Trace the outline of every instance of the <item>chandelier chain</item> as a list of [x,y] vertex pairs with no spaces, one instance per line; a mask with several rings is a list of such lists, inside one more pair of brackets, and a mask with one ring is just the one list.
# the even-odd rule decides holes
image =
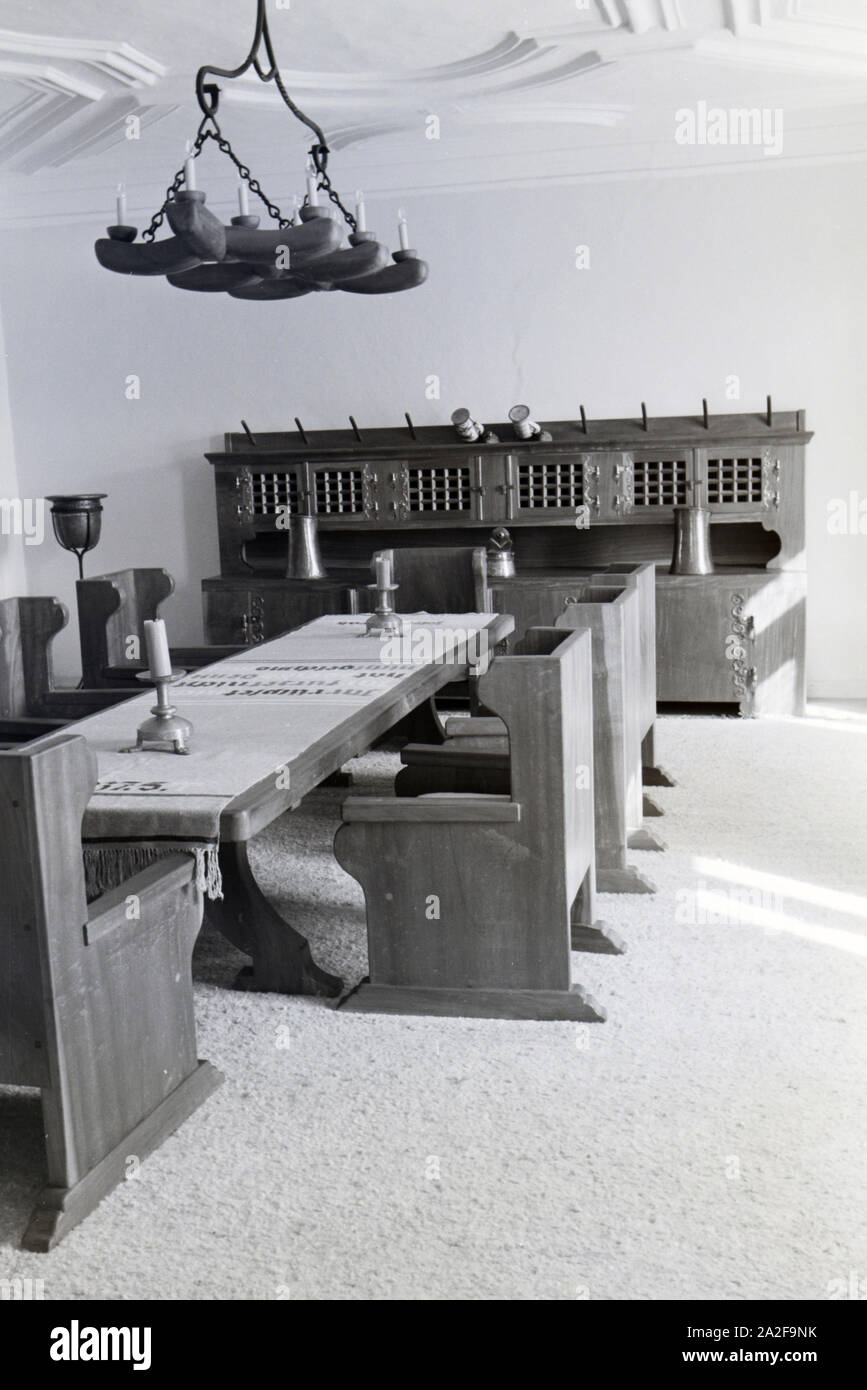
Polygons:
[[341,200],[337,192],[333,187],[327,169],[328,147],[322,144],[311,146],[310,155],[318,177],[318,188],[324,190],[331,201],[340,211],[345,221],[354,234],[358,230],[356,218],[350,213]]
[[[240,176],[248,185],[253,193],[260,198],[272,218],[283,228],[294,225],[293,219],[284,218],[280,209],[270,201],[256,178],[252,176],[250,169],[236,155],[229,141],[224,137],[214,115],[206,115],[201,122],[192,149],[192,157],[197,157],[207,139],[213,139],[223,153],[227,154],[238,170]],[[168,189],[162,206],[153,216],[149,225],[142,235],[142,241],[151,242],[165,217],[167,206],[173,201],[185,182],[185,168],[181,165]],[[213,129],[207,129],[209,122]]]
[[[273,82],[286,106],[297,120],[308,127],[315,137],[309,153],[317,178],[317,186],[339,211],[352,233],[358,233],[358,223],[333,186],[327,170],[329,151],[322,128],[299,107],[289,94],[278,67],[269,30],[265,0],[257,0],[255,28],[250,48],[243,62],[233,69],[204,65],[196,74],[196,96],[203,115],[192,150],[192,157],[197,157],[207,139],[213,139],[235,165],[241,178],[264,204],[270,216],[283,228],[295,225],[296,219],[284,218],[279,208],[271,202],[249,170],[235,154],[230,143],[223,135],[216,118],[219,96],[218,86],[205,80],[209,77],[238,78],[252,67],[263,84]],[[184,185],[185,173],[183,165],[175,175],[161,207],[154,215],[141,239],[150,243],[164,220],[167,208]],[[267,68],[260,57],[262,48],[267,60]],[[304,197],[304,206],[309,205],[309,196]]]

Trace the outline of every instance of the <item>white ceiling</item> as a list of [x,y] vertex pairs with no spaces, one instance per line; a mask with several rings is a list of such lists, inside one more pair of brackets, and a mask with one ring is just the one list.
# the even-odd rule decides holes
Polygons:
[[[291,93],[323,127],[333,151],[330,172],[347,197],[361,184],[368,196],[617,177],[661,176],[761,163],[864,159],[867,152],[867,0],[453,0],[267,0],[276,55]],[[158,205],[199,121],[192,80],[200,63],[234,67],[244,58],[253,30],[253,0],[4,0],[0,47],[0,182],[6,226],[107,217],[115,184],[123,180],[136,221]],[[222,83],[220,122],[241,157],[278,203],[301,190],[306,133],[287,114],[274,90],[250,78]],[[674,137],[676,110],[758,107],[782,111],[782,149],[770,157],[759,145],[678,144]],[[231,196],[236,180],[232,167],[212,148],[203,156],[201,180],[213,202]],[[130,115],[141,121],[141,139],[125,138]],[[425,138],[431,115],[439,119],[439,140]]]

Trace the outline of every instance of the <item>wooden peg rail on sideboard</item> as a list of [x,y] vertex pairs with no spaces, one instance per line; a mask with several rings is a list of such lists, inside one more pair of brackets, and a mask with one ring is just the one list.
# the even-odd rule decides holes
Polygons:
[[[494,526],[507,526],[513,536],[518,576],[508,586],[517,637],[530,624],[554,624],[568,595],[570,576],[620,562],[653,561],[657,567],[657,697],[660,702],[729,704],[744,714],[797,713],[803,708],[806,586],[804,536],[805,448],[810,439],[803,411],[673,417],[575,421],[542,422],[545,441],[517,441],[508,422],[488,425],[500,442],[462,443],[448,426],[359,430],[289,432],[226,434],[224,451],[205,455],[214,468],[222,574],[203,581],[206,639],[215,645],[260,641],[326,612],[350,611],[355,586],[369,582],[371,553],[390,546],[483,545]],[[675,506],[694,502],[709,508],[715,572],[707,576],[669,575]],[[306,513],[316,515],[326,580],[286,580],[286,516]],[[520,596],[524,577],[533,591],[525,622]],[[548,591],[539,607],[539,583]]]

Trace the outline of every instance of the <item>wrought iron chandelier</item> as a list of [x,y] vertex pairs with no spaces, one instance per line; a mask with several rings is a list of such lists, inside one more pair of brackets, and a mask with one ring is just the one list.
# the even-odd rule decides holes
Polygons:
[[[196,97],[203,116],[187,158],[173,179],[163,204],[137,242],[138,229],[125,224],[125,196],[117,199],[117,224],[107,228],[108,237],[95,241],[96,257],[102,266],[117,273],[150,276],[163,275],[176,288],[208,292],[226,291],[233,298],[262,301],[296,298],[315,291],[341,290],[361,294],[382,294],[411,289],[427,279],[428,266],[409,245],[405,219],[399,218],[400,248],[392,254],[366,228],[361,194],[353,217],[333,187],[327,168],[329,150],[322,129],[293,102],[284,84],[273,51],[264,0],[258,0],[254,39],[245,60],[233,70],[203,65],[196,75]],[[223,135],[217,117],[220,88],[207,78],[238,79],[252,67],[263,83],[273,82],[288,109],[315,137],[308,156],[307,191],[298,213],[289,219],[270,200]],[[206,207],[206,195],[196,187],[195,161],[207,141],[212,139],[237,167],[239,178],[239,212],[227,226]],[[258,197],[277,226],[259,230],[259,217],[249,213],[249,191]],[[319,203],[320,190],[340,212],[342,222]],[[174,234],[158,241],[154,236],[165,218]],[[347,227],[349,246],[342,246]]]

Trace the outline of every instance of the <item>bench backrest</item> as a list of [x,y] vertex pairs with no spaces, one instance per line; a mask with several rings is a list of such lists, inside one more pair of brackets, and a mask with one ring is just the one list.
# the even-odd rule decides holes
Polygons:
[[407,613],[424,611],[443,613],[490,612],[490,598],[488,590],[486,553],[483,547],[420,547],[408,546],[377,551],[374,557],[373,569],[377,555],[391,558],[394,582],[400,586],[394,596],[396,611]]
[[52,597],[14,597],[0,600],[0,717],[17,718],[40,714],[42,699],[53,686],[53,673],[51,645],[55,636],[68,622],[68,611],[63,603]]
[[[592,634],[593,654],[593,693],[595,749],[597,764],[597,795],[602,798],[622,794],[625,798],[626,823],[631,826],[641,823],[641,759],[639,631],[639,597],[635,587],[583,583],[573,587],[573,602],[568,602],[554,624],[558,629],[589,628]],[[616,760],[619,769],[614,780],[601,772],[602,761]],[[597,806],[597,826],[605,811]]]
[[[76,582],[83,684],[90,688],[103,687],[110,683],[103,674],[106,667],[130,666],[136,669],[136,663],[146,660],[144,640],[144,621],[157,618],[159,606],[174,591],[174,580],[163,568],[130,568]],[[130,655],[128,640],[132,635],[139,638],[139,657]]]
[[590,571],[589,576],[593,582],[605,584],[617,584],[624,581],[635,585],[639,595],[641,694],[641,724],[642,738],[652,727],[656,717],[656,567],[653,562],[616,562]]
[[74,963],[88,918],[81,841],[81,818],[96,781],[96,758],[83,737],[61,735],[37,747],[0,753],[0,854],[2,858],[3,910],[0,914],[0,974],[4,996],[11,1005],[0,1020],[0,1082],[44,1088],[60,1086],[63,1079],[52,1074],[54,1051],[46,1002],[66,991],[75,991]]

